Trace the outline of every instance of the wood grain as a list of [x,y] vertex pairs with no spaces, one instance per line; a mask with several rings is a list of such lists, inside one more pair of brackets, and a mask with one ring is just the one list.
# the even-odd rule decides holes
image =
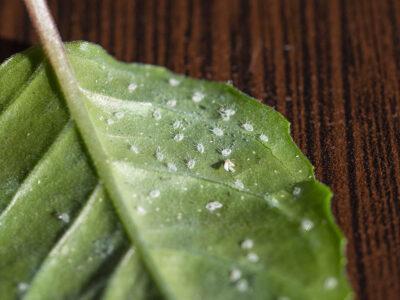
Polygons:
[[[302,0],[261,0],[241,1],[237,0],[215,1],[192,0],[160,1],[153,0],[133,1],[114,0],[92,1],[88,0],[54,1],[49,3],[65,40],[89,40],[100,44],[119,59],[163,65],[175,71],[198,77],[220,80],[232,80],[237,87],[277,109],[291,120],[293,137],[316,167],[316,172],[319,179],[331,186],[334,192],[333,209],[338,222],[347,236],[348,272],[359,299],[400,299],[400,209],[399,205],[400,169],[399,79],[400,65],[400,2],[395,0]],[[35,42],[35,35],[20,1],[0,0],[0,56],[1,60]]]

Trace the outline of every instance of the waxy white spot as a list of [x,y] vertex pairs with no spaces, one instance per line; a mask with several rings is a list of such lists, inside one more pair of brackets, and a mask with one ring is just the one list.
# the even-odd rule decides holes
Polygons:
[[192,98],[193,102],[197,103],[201,102],[204,98],[205,96],[202,92],[196,91],[192,96]]
[[242,274],[242,273],[239,269],[235,268],[233,269],[232,269],[229,275],[229,278],[231,282],[235,282],[237,281],[241,278]]
[[299,196],[301,192],[301,188],[299,187],[294,187],[293,190],[292,194],[295,196]]
[[264,197],[264,198],[268,204],[272,207],[277,207],[279,205],[279,201],[273,196],[269,194],[265,194]]
[[246,122],[244,123],[243,123],[241,127],[245,130],[251,132],[254,130],[253,125],[251,123],[247,122]]
[[171,107],[175,107],[177,103],[178,102],[174,99],[172,99],[173,100],[170,100],[167,102],[167,106]]
[[168,163],[167,166],[169,172],[176,172],[177,170],[177,168],[175,164],[173,163]]
[[236,179],[238,180],[235,180],[234,184],[235,188],[242,190],[244,189],[244,185],[242,181],[240,179]]
[[256,253],[252,252],[251,252],[247,254],[247,257],[248,261],[255,263],[259,261],[259,257]]
[[158,161],[163,161],[164,159],[164,155],[160,147],[157,147],[156,149],[155,156]]
[[160,120],[162,118],[161,111],[157,109],[158,110],[156,110],[153,112],[153,116],[155,120]]
[[211,129],[211,132],[215,135],[221,137],[219,136],[223,136],[224,132],[223,129],[222,129],[218,127],[215,127]]
[[184,139],[184,135],[181,133],[179,133],[175,135],[174,138],[175,141],[178,142],[182,141]]
[[263,134],[262,133],[259,137],[259,139],[263,142],[268,142],[269,139],[267,135]]
[[57,214],[57,218],[64,223],[67,224],[70,222],[70,215],[67,213],[62,213],[58,215]]
[[160,190],[156,189],[155,189],[151,191],[150,190],[149,197],[154,198],[158,198],[160,195]]
[[303,219],[301,222],[301,226],[302,230],[306,231],[310,231],[314,226],[314,224],[311,220],[307,219]]
[[24,293],[29,289],[30,285],[28,283],[24,282],[19,282],[17,286],[18,292],[23,293]]
[[230,108],[225,108],[223,107],[218,110],[218,111],[221,117],[224,121],[229,121],[232,116],[235,115],[236,111],[235,110]]
[[174,122],[172,126],[173,126],[173,129],[179,129],[183,127],[182,121],[178,120],[174,121]]
[[193,159],[189,159],[189,161],[188,159],[186,165],[188,169],[193,169],[195,167],[196,163],[197,162]]
[[204,153],[205,149],[204,145],[202,143],[198,143],[196,146],[196,150],[200,153]]
[[226,161],[225,159],[224,166],[224,170],[228,172],[235,172],[235,165],[231,160],[227,159]]
[[244,292],[248,290],[248,283],[246,279],[241,279],[237,282],[236,286],[237,290],[241,292]]
[[106,125],[111,125],[115,123],[116,122],[112,119],[107,119],[106,123],[108,124]]
[[329,290],[333,289],[337,286],[338,282],[338,280],[334,277],[329,277],[325,279],[324,284],[324,288]]
[[169,84],[174,87],[178,86],[180,83],[180,81],[174,78],[170,78],[169,80]]
[[147,212],[142,206],[138,206],[136,209],[137,213],[140,215],[145,215]]
[[208,211],[213,212],[223,207],[223,204],[218,201],[214,201],[207,203],[207,205],[205,207]]
[[132,92],[136,90],[138,86],[137,84],[132,82],[132,83],[129,84],[128,87],[129,92]]
[[130,151],[136,154],[138,154],[140,152],[139,148],[135,145],[131,145],[130,147]]
[[245,239],[241,244],[241,248],[245,250],[247,250],[252,249],[254,245],[254,241],[251,239]]
[[221,155],[226,157],[229,156],[232,152],[232,150],[230,148],[226,148],[221,150]]

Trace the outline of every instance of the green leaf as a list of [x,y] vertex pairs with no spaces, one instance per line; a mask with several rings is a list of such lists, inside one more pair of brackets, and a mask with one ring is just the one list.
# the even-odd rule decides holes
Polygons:
[[139,299],[159,297],[170,299],[342,299],[352,296],[344,271],[343,237],[334,223],[330,209],[331,194],[328,188],[315,180],[311,165],[295,145],[289,134],[289,124],[280,114],[226,84],[197,80],[178,75],[159,67],[117,62],[97,46],[84,42],[68,44],[68,57],[80,86],[77,100],[80,119],[73,115],[79,126],[80,136],[68,113],[60,88],[63,84],[53,74],[39,49],[32,49],[15,56],[0,67],[0,141],[0,288],[0,299],[12,299],[23,296],[27,299],[74,299],[81,298],[128,299],[134,296]]

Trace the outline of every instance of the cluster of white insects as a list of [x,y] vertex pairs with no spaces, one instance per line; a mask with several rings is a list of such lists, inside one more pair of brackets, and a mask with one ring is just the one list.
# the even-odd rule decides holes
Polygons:
[[[238,114],[234,107],[221,107],[216,111],[223,122],[219,125],[212,126],[208,129],[216,139],[226,136],[226,130],[222,124],[226,124],[230,121]],[[235,160],[231,158],[235,148],[231,145],[220,148],[218,151],[222,158],[222,166],[223,170],[229,173],[236,173],[236,167]],[[229,279],[236,287],[239,292],[246,292],[249,288],[249,283],[247,279],[243,277],[243,273],[239,268],[233,267],[229,274]],[[184,120],[178,119],[172,122],[172,137],[173,141],[179,143],[187,139],[184,133],[187,124]],[[257,263],[260,259],[257,253],[252,250],[254,246],[254,240],[246,238],[240,244],[241,249],[245,252],[245,256],[248,262],[253,263]],[[167,158],[162,148],[157,145],[154,155],[157,161],[163,162],[169,172],[178,172],[178,166],[172,162],[166,162]],[[224,209],[224,204],[216,200],[206,202],[205,209],[210,213],[219,215],[218,212]],[[247,120],[238,124],[241,130],[247,133],[255,133],[256,129],[251,121]],[[184,167],[190,170],[196,169],[199,163],[194,155],[184,160]],[[205,153],[209,146],[206,141],[194,143],[194,149],[198,156]],[[314,228],[314,223],[309,219],[305,218],[300,221],[300,229],[304,232],[308,232]],[[203,91],[194,91],[190,99],[196,104],[198,104],[208,97]],[[237,178],[232,181],[232,187],[238,190],[243,191],[247,190],[242,180]],[[337,279],[334,277],[328,277],[323,285],[327,289],[333,289],[337,284]],[[262,143],[268,143],[270,139],[266,133],[261,132],[256,135],[256,139]],[[152,111],[152,116],[157,122],[163,118],[162,112],[159,108]],[[171,78],[167,81],[171,87],[179,87],[182,83],[181,79]],[[149,192],[148,197],[153,199],[161,197],[161,193],[159,189],[154,189]],[[171,108],[175,108],[179,102],[175,99],[171,99],[166,102],[167,107]],[[300,196],[302,191],[300,187],[294,187],[292,193],[295,198]],[[148,212],[141,205],[136,208],[138,215],[144,215]],[[138,146],[131,144],[130,151],[136,154],[140,153]],[[136,90],[138,85],[132,82],[128,87],[128,91],[132,92]],[[121,119],[125,116],[123,113],[116,113],[114,118]],[[270,207],[277,207],[277,200],[271,196],[275,201]],[[177,220],[182,220],[182,213],[179,213]],[[281,299],[290,299],[284,297]]]

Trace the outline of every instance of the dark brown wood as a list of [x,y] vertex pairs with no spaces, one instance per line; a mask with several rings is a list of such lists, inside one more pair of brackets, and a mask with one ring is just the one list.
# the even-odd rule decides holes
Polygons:
[[[232,80],[236,86],[264,102],[275,107],[290,119],[294,138],[316,167],[316,172],[319,179],[331,186],[334,192],[333,209],[338,222],[348,238],[348,272],[359,299],[400,299],[400,209],[399,205],[400,171],[400,89],[400,2],[396,0],[293,0],[215,1],[193,0],[160,1],[154,0],[132,1],[113,0],[93,1],[89,0],[59,1],[51,0],[50,5],[64,40],[89,40],[100,44],[119,59],[163,65],[192,76],[220,80]],[[0,0],[0,56],[1,60],[35,42],[34,32],[20,1]]]

